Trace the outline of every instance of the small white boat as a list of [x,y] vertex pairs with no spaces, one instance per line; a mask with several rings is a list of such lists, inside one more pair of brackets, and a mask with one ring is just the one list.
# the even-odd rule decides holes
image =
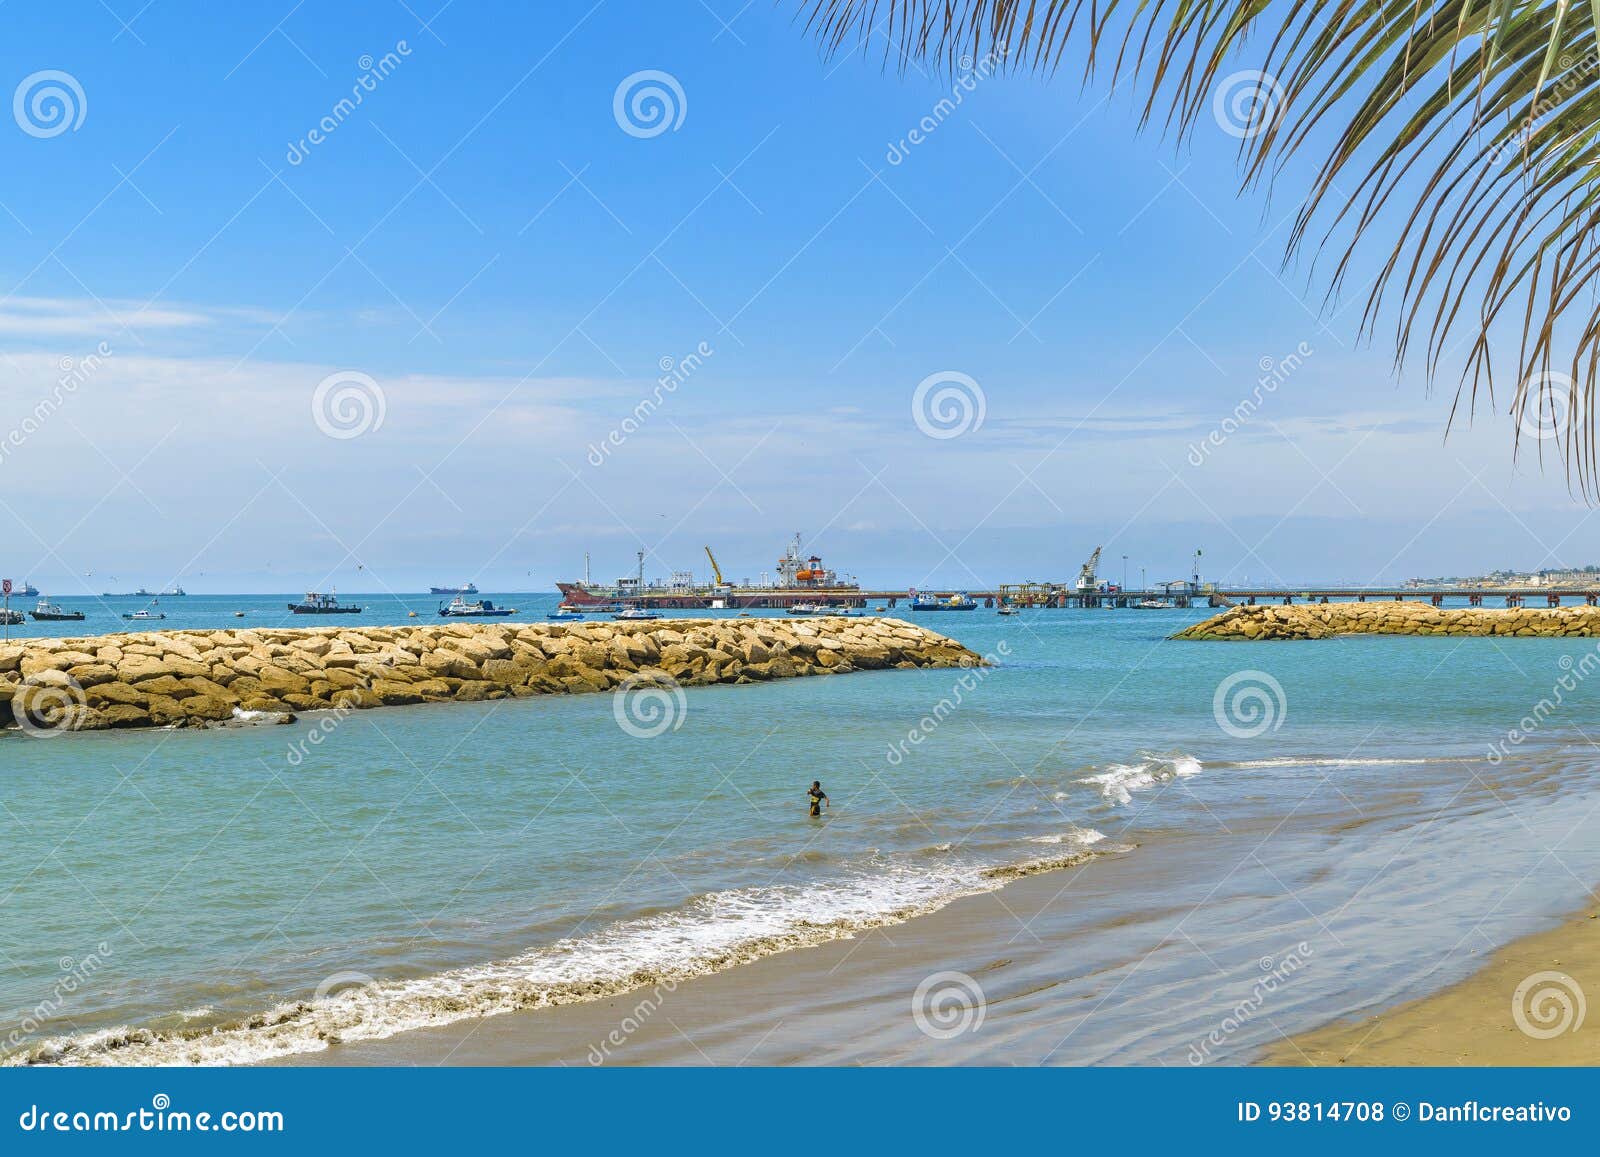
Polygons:
[[631,606],[613,615],[613,620],[624,621],[653,621],[661,618],[660,614],[640,606]]
[[1152,599],[1146,598],[1132,604],[1135,609],[1166,610],[1173,609],[1173,605],[1170,601],[1158,599]]
[[580,621],[586,619],[584,614],[574,609],[566,607],[561,607],[555,612],[547,613],[546,618],[551,621]]
[[515,608],[497,607],[492,601],[482,600],[468,603],[462,595],[458,595],[447,605],[441,605],[437,613],[442,617],[463,617],[470,618],[507,617],[519,613]]
[[808,616],[824,613],[824,608],[817,604],[808,602],[799,602],[789,606],[786,610],[789,615]]
[[1018,608],[1008,605],[1001,605],[997,610],[997,614],[1003,616],[1009,616],[1019,614]]
[[129,613],[123,613],[121,617],[125,620],[132,621],[159,621],[167,618],[163,612],[153,612],[149,610],[141,610]]

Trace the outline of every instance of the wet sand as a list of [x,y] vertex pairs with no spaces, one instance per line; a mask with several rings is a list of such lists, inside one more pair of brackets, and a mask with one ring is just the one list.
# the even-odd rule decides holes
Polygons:
[[1526,937],[1498,950],[1483,968],[1462,982],[1436,993],[1356,1021],[1344,1020],[1298,1036],[1269,1050],[1262,1063],[1284,1065],[1438,1066],[1593,1066],[1600,1062],[1600,1013],[1578,1020],[1588,998],[1600,998],[1600,910],[1593,901],[1582,912],[1556,929]]
[[[1437,832],[1437,846],[1413,847],[1411,864],[1397,864],[1387,841],[1358,854],[1343,834],[1345,877],[1330,870],[1329,817],[1305,812],[1273,828],[1270,845],[1254,830],[1142,833],[1138,849],[1023,878],[909,921],[770,956],[725,971],[585,1002],[457,1021],[269,1062],[298,1065],[933,1065],[1252,1064],[1594,1064],[1600,1022],[1546,1041],[1527,1037],[1511,1022],[1511,995],[1523,978],[1542,971],[1567,971],[1591,994],[1600,993],[1600,920],[1578,919],[1549,932],[1535,909],[1551,892],[1513,864],[1528,893],[1518,897],[1465,851],[1459,833]],[[1230,1028],[1270,964],[1282,965],[1297,945],[1308,963]],[[1194,1044],[1221,1027],[1224,1039],[1197,1059]],[[1451,947],[1460,930],[1476,919],[1479,934]],[[1395,1010],[1354,1022],[1365,1009]],[[1307,904],[1337,920],[1327,927]]]
[[[1095,859],[1074,867],[1017,879],[998,892],[966,897],[938,911],[855,937],[782,953],[665,989],[650,986],[600,1000],[478,1019],[372,1042],[351,1043],[277,1062],[306,1065],[799,1065],[900,1064],[904,1065],[1072,1063],[1070,1025],[1048,1038],[1061,1052],[1047,1058],[1031,1045],[1006,1060],[1008,1025],[1029,1024],[1050,1006],[1057,947],[1030,933],[1028,924],[1065,905],[1125,889],[1140,860],[1135,856]],[[913,1015],[913,998],[924,979],[943,971],[960,971],[977,982],[983,997],[982,1022],[946,1037],[924,1034]],[[944,986],[952,1001],[950,1028],[961,1025],[962,982]]]

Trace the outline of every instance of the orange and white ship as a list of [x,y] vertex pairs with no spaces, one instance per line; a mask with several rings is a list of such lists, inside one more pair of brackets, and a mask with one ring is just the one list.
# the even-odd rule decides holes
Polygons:
[[643,551],[639,555],[639,574],[622,578],[610,585],[591,584],[588,580],[556,583],[565,605],[576,609],[621,604],[661,608],[706,609],[786,608],[800,601],[824,606],[864,606],[860,584],[851,576],[841,577],[836,571],[825,566],[820,555],[804,553],[801,536],[797,533],[778,563],[774,580],[740,584],[725,581],[714,555],[707,549],[715,577],[710,583],[697,580],[689,571],[674,572],[667,581],[643,582]]

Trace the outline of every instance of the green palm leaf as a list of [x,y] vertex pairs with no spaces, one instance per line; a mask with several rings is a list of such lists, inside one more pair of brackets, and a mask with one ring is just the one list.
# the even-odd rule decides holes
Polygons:
[[1382,264],[1366,292],[1363,335],[1392,315],[1397,365],[1417,351],[1430,382],[1445,361],[1464,365],[1451,415],[1494,404],[1496,377],[1516,376],[1508,396],[1519,448],[1531,425],[1553,430],[1570,478],[1588,494],[1598,490],[1594,397],[1600,370],[1600,101],[1600,0],[1190,0],[803,0],[808,27],[830,53],[881,41],[899,62],[932,61],[954,70],[960,58],[999,54],[1011,67],[1054,74],[1069,47],[1082,45],[1089,69],[1143,90],[1143,115],[1187,135],[1240,74],[1259,73],[1259,86],[1238,129],[1245,186],[1273,183],[1312,140],[1328,141],[1290,235],[1290,253],[1306,246],[1337,255],[1328,283],[1329,300],[1342,291],[1358,251],[1375,246]]

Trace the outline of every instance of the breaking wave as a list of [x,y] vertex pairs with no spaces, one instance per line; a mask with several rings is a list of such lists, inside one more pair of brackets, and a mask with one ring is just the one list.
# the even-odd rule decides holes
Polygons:
[[1097,854],[1089,849],[1105,837],[1091,829],[1075,828],[1061,840],[1070,847],[1060,855],[1014,864],[972,863],[914,867],[894,866],[827,883],[748,888],[706,894],[674,911],[618,922],[591,935],[565,939],[505,960],[412,979],[377,980],[351,971],[329,979],[311,999],[282,1003],[263,1012],[218,1023],[159,1030],[125,1026],[40,1041],[5,1059],[6,1065],[236,1065],[319,1051],[338,1043],[377,1040],[410,1030],[505,1013],[599,999],[634,989],[681,982],[787,950],[841,939],[937,910],[960,897],[993,891],[1014,878],[1076,865]]

